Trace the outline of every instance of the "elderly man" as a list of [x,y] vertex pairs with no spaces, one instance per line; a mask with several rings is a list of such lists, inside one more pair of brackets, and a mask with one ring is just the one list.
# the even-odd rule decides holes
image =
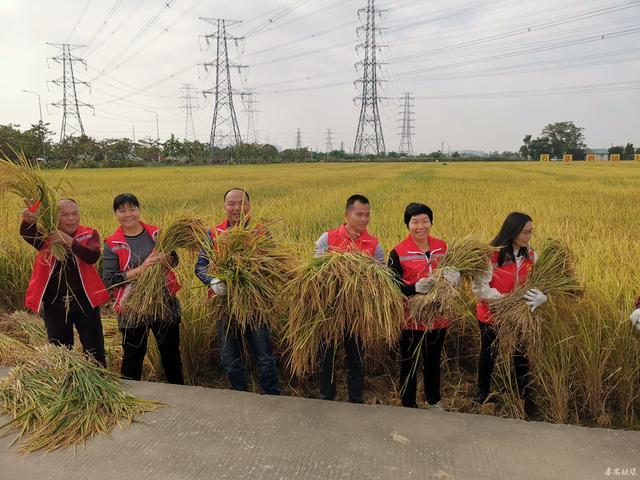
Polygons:
[[[85,352],[92,355],[99,363],[106,365],[103,332],[100,314],[100,306],[109,300],[109,295],[95,267],[100,255],[100,236],[96,230],[80,224],[80,211],[76,201],[70,198],[60,199],[57,205],[58,224],[57,229],[44,236],[38,230],[36,224],[38,216],[37,203],[33,200],[28,200],[22,214],[20,233],[23,239],[38,251],[26,295],[25,306],[34,312],[40,312],[44,320],[48,337],[50,343],[71,348],[74,342],[73,326],[74,324]],[[56,260],[51,251],[53,244],[63,245],[69,251],[65,261]]]

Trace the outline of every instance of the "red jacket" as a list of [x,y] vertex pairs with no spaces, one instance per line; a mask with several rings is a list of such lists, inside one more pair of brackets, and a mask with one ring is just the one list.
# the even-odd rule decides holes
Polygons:
[[[442,240],[429,236],[428,238],[430,254],[429,257],[417,246],[410,234],[404,240],[397,245],[394,249],[398,255],[403,274],[402,279],[406,285],[414,285],[419,279],[427,277],[437,266],[447,251],[447,244]],[[410,318],[408,309],[405,309],[405,317],[403,327],[406,330],[417,330],[422,331],[426,330],[426,326],[417,323]],[[432,324],[432,329],[447,328],[451,322],[446,318],[436,318]]]
[[[119,267],[123,273],[130,269],[129,265],[131,252],[122,227],[119,227],[114,233],[105,239],[105,242],[114,253],[118,256],[119,262]],[[125,285],[117,286],[112,288],[115,295],[114,309],[117,313],[121,312],[121,304],[124,297],[128,292],[131,287],[131,283]],[[175,273],[171,269],[166,272],[167,288],[170,295],[175,296],[181,287],[177,280]],[[148,225],[141,222],[140,223],[155,243],[156,242],[159,227],[152,225]]]
[[[57,261],[51,252],[49,243],[45,240],[35,259],[32,273],[26,293],[25,306],[33,312],[38,312],[45,292],[56,265]],[[94,308],[105,303],[109,300],[109,295],[94,265],[85,262],[76,255],[75,259],[84,291],[90,303]],[[90,227],[79,225],[73,236],[74,241],[84,244],[92,237],[94,231]]]
[[365,230],[355,241],[351,239],[346,229],[345,223],[338,228],[328,231],[328,243],[330,251],[338,252],[359,251],[368,254],[373,258],[379,241]]
[[[491,280],[489,286],[504,294],[508,294],[515,288],[524,284],[529,273],[533,269],[535,252],[530,248],[528,258],[523,259],[518,269],[516,262],[507,259],[502,266],[498,266],[498,256],[499,252],[493,252],[492,259],[493,275]],[[477,317],[479,321],[488,324],[493,323],[489,305],[485,300],[478,300],[477,305]]]

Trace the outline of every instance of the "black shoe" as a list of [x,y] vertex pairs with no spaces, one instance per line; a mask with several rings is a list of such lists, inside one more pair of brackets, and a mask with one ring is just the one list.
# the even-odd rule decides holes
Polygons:
[[530,398],[526,397],[524,399],[524,409],[525,413],[528,418],[532,418],[537,412],[537,407],[534,402]]
[[486,400],[488,396],[488,392],[484,392],[476,390],[473,397],[472,401],[478,404],[483,404]]

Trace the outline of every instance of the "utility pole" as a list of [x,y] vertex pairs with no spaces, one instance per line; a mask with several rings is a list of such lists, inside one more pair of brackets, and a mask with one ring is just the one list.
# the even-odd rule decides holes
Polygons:
[[236,42],[244,37],[235,37],[228,34],[226,30],[227,26],[239,24],[241,21],[216,18],[200,17],[200,19],[217,27],[216,33],[204,36],[208,44],[211,38],[216,39],[216,58],[214,62],[203,63],[206,70],[210,67],[215,67],[215,88],[204,91],[203,95],[214,94],[215,101],[210,138],[210,146],[222,148],[242,143],[241,135],[233,102],[233,92],[230,70],[233,68],[239,70],[247,67],[229,61],[228,44],[229,39]]
[[28,90],[24,90],[23,88],[22,92],[29,93],[36,95],[38,99],[39,115],[41,125],[43,122],[42,112],[41,103],[41,98],[40,94],[34,91]]
[[184,96],[178,97],[184,101],[182,108],[186,111],[185,126],[185,132],[184,136],[185,140],[190,140],[188,139],[196,140],[193,116],[193,108],[198,106],[194,104],[196,97],[192,95],[192,91],[195,92],[195,89],[190,82],[185,84],[179,89],[184,92]]
[[378,105],[380,98],[377,91],[380,81],[377,76],[380,64],[377,60],[377,53],[380,47],[377,42],[377,36],[381,28],[376,26],[376,18],[380,16],[383,11],[375,7],[375,0],[367,0],[367,7],[359,10],[357,15],[362,19],[362,14],[366,14],[366,23],[357,28],[357,33],[364,31],[364,42],[356,45],[356,51],[362,48],[364,49],[364,59],[356,63],[356,67],[362,66],[363,72],[362,77],[356,80],[356,84],[361,84],[362,88],[361,94],[354,99],[360,101],[360,112],[354,147],[354,154],[366,154],[371,153],[382,156],[386,152]]
[[413,150],[412,137],[414,136],[413,129],[413,110],[414,104],[412,103],[413,99],[410,93],[405,93],[403,105],[401,125],[401,138],[398,153],[410,156],[413,156]]
[[54,61],[62,65],[63,75],[59,78],[50,82],[58,86],[62,86],[63,94],[62,100],[51,104],[56,107],[62,107],[63,111],[63,115],[60,139],[61,142],[68,137],[75,135],[73,134],[86,135],[80,114],[80,107],[88,107],[93,109],[93,106],[79,101],[78,99],[76,86],[81,84],[90,88],[89,82],[77,80],[74,71],[74,63],[79,63],[84,64],[86,69],[86,61],[72,54],[71,51],[84,47],[84,45],[79,45],[48,43],[47,44],[61,50],[61,54],[51,58]]

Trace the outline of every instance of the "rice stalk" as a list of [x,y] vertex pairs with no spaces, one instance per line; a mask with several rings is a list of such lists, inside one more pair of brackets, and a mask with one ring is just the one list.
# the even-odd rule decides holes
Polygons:
[[[430,329],[436,319],[442,318],[455,319],[461,317],[464,313],[463,296],[461,292],[464,284],[487,272],[489,268],[491,255],[495,249],[491,246],[468,236],[452,242],[442,260],[431,274],[435,284],[427,294],[417,294],[408,299],[407,305],[410,317],[416,324],[425,326]],[[461,283],[457,286],[451,285],[444,277],[445,270],[450,268],[458,270],[461,276]]]
[[138,277],[134,279],[130,292],[125,298],[122,305],[122,314],[128,326],[135,326],[147,324],[157,321],[172,321],[173,301],[168,294],[166,284],[167,272],[172,269],[173,253],[180,249],[197,249],[206,233],[204,223],[199,219],[187,216],[183,216],[170,223],[169,227],[159,233],[155,250],[162,259],[147,269]]
[[500,349],[507,354],[513,351],[516,346],[520,345],[527,351],[530,358],[536,358],[540,356],[540,352],[543,324],[547,318],[549,310],[543,306],[532,313],[523,298],[525,293],[531,289],[537,289],[549,296],[550,300],[575,296],[582,289],[575,274],[573,257],[567,246],[559,240],[549,239],[544,242],[538,259],[522,285],[517,285],[510,294],[492,304],[491,309],[495,328],[498,336]]
[[[58,228],[58,196],[55,189],[46,183],[41,174],[40,168],[38,164],[27,159],[22,152],[16,152],[18,162],[14,162],[5,156],[0,159],[0,194],[10,193],[22,199],[33,199],[41,203],[37,213],[37,220],[36,225],[39,234],[45,237]],[[51,244],[51,253],[56,259],[64,263],[68,254],[67,248],[60,244]]]
[[385,266],[378,263],[369,256],[355,252],[343,253],[332,252],[312,259],[296,270],[294,277],[287,286],[286,297],[290,299],[289,319],[285,336],[290,349],[289,368],[294,375],[302,377],[311,372],[317,360],[319,349],[323,346],[341,343],[345,335],[358,337],[367,351],[383,342],[392,346],[397,340],[404,315],[403,299],[392,272]]
[[20,441],[19,452],[30,453],[40,450],[46,452],[81,444],[96,435],[109,435],[116,425],[123,428],[144,412],[155,410],[160,404],[151,401],[141,400],[126,392],[122,381],[116,376],[80,354],[61,347],[46,345],[34,349],[33,354],[22,360],[0,382],[0,412],[9,414],[13,419],[2,427],[7,431],[18,431],[15,442]]

